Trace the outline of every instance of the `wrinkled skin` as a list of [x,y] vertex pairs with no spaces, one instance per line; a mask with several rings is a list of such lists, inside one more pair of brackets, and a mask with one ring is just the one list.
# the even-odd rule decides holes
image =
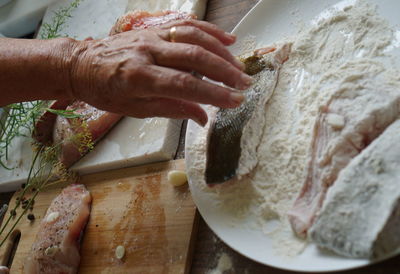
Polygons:
[[[165,24],[158,28],[125,32],[99,40],[78,41],[68,38],[60,38],[49,40],[35,40],[0,38],[0,87],[1,93],[0,106],[17,102],[41,99],[71,99],[84,101],[102,110],[140,118],[151,117],[190,118],[203,125],[207,122],[207,116],[197,103],[203,103],[225,108],[237,107],[244,99],[243,95],[228,88],[215,85],[192,76],[193,71],[206,76],[210,79],[223,82],[229,86],[244,90],[251,84],[251,78],[242,72],[243,66],[228,51],[225,46],[235,43],[235,37],[226,33],[209,23],[195,20],[183,20]],[[170,42],[169,31],[172,26],[177,26],[174,42]]]
[[[197,103],[211,104],[226,108],[236,107],[242,102],[243,98],[241,94],[196,78],[188,71],[195,71],[212,79],[240,89],[245,89],[251,82],[251,78],[242,72],[242,64],[231,55],[225,46],[234,43],[235,37],[225,33],[208,23],[192,20],[164,25],[162,28],[124,32],[101,40],[84,41],[75,51],[76,60],[71,76],[73,96],[101,109],[125,115],[141,118],[155,116],[160,116],[172,118],[191,118],[203,125],[207,122],[207,115]],[[175,43],[169,42],[169,28],[177,24]]]

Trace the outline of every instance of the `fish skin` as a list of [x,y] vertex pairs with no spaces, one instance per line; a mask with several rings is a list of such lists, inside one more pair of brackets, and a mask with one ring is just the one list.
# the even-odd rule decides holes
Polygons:
[[245,99],[240,107],[232,109],[219,109],[213,118],[208,133],[205,178],[206,183],[210,185],[222,183],[234,178],[239,178],[251,172],[258,162],[257,153],[257,148],[261,140],[264,127],[264,109],[266,104],[272,95],[278,81],[280,67],[287,59],[290,52],[291,44],[286,44],[274,52],[266,54],[261,59],[267,64],[264,69],[254,75],[255,80],[253,85],[245,93]]
[[[73,184],[63,189],[61,193],[51,203],[40,225],[39,230],[34,243],[29,254],[24,263],[24,273],[29,274],[43,274],[66,273],[70,274],[77,273],[80,261],[80,256],[79,252],[81,236],[84,229],[89,218],[92,199],[90,193],[83,184]],[[58,218],[50,222],[46,219],[50,214],[56,212],[59,214]],[[56,246],[57,250],[50,256],[45,254],[50,246]]]
[[400,222],[400,119],[391,125],[363,151],[351,161],[349,165],[341,171],[335,183],[328,191],[326,199],[322,208],[309,232],[310,238],[320,247],[331,250],[338,254],[348,257],[357,258],[376,259],[392,254],[400,245],[400,237],[398,230]]
[[[400,92],[398,84],[386,83],[381,79],[385,77],[384,68],[376,62],[376,71],[367,73],[370,63],[363,64],[362,60],[358,61],[365,66],[364,75],[360,77],[357,88],[350,87],[346,84],[346,80],[340,84],[341,88],[334,94],[326,105],[322,106],[314,129],[310,158],[302,188],[292,207],[287,214],[292,228],[296,235],[303,238],[307,238],[307,233],[323,203],[327,190],[335,182],[340,171],[348,165],[350,161],[364,149],[376,138],[394,121],[400,116]],[[331,114],[342,116],[345,122],[342,129],[333,128],[328,122],[328,118]]]

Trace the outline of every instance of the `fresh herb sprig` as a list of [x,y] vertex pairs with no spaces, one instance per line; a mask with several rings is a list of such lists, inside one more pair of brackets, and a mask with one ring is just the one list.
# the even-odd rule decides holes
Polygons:
[[70,110],[60,110],[48,108],[46,108],[45,111],[50,112],[59,116],[61,116],[65,118],[70,118],[70,119],[74,118],[78,118],[82,117],[82,115],[77,113],[76,114],[74,109]]
[[[62,31],[68,18],[71,18],[73,10],[77,8],[82,1],[83,0],[73,0],[75,1],[71,2],[69,6],[63,7],[58,10],[54,12],[54,15],[50,23],[43,23],[42,27],[41,38],[42,39],[50,39],[55,38],[62,37],[61,31]],[[66,36],[68,35],[63,35]]]
[[[59,162],[58,157],[61,144],[56,144],[52,146],[37,146],[30,168],[27,181],[17,196],[16,203],[10,211],[10,214],[0,227],[0,248],[4,244],[22,218],[33,205],[36,196],[45,188],[52,185],[67,181],[73,177],[73,173],[69,172],[64,165]],[[4,108],[5,115],[0,115],[0,165],[9,170],[14,168],[8,166],[7,163],[10,145],[15,138],[21,136],[31,136],[36,122],[39,119],[43,112],[47,111],[69,119],[76,120],[82,116],[73,112],[75,110],[54,110],[48,108],[48,103],[43,101],[35,101],[31,102],[19,103],[9,105]],[[67,20],[83,0],[73,0],[68,7],[63,7],[56,11],[50,23],[43,23],[40,39],[50,39],[62,36],[61,32],[65,26]],[[79,151],[86,151],[93,148],[93,144],[90,133],[87,129],[87,123],[82,121],[83,129],[74,138],[82,141]],[[29,189],[33,192],[27,203],[23,204],[26,194]],[[82,148],[83,143],[87,148]],[[17,210],[20,212],[18,216]],[[18,209],[21,207],[22,211]]]
[[56,110],[48,108],[48,103],[44,101],[33,101],[31,102],[18,103],[9,105],[4,109],[6,117],[3,122],[0,120],[0,166],[8,170],[12,170],[15,166],[10,166],[7,162],[9,158],[9,150],[14,139],[21,136],[26,137],[31,136],[36,122],[45,111],[53,113],[66,118],[80,118],[82,115],[75,113],[74,110]]
[[7,161],[9,158],[9,149],[13,140],[17,137],[22,136],[26,136],[31,135],[34,125],[37,120],[43,112],[43,109],[46,103],[42,101],[33,101],[31,102],[19,103],[11,104],[4,108],[4,112],[5,118],[0,120],[0,165],[4,168],[9,170],[15,167],[8,166]]
[[[30,102],[11,104],[4,108],[6,119],[0,119],[0,166],[8,170],[15,168],[7,164],[9,149],[13,139],[16,137],[21,136],[31,135],[36,121],[45,110],[68,118],[76,118],[72,111],[68,110],[49,110],[47,107],[47,103],[42,101],[34,101]],[[80,4],[84,0],[73,0],[70,4],[55,11],[50,23],[44,23],[42,26],[41,39],[50,39],[60,37],[62,36],[61,32],[65,26],[67,19],[71,17],[73,12]]]
[[[75,174],[67,170],[58,160],[58,150],[61,145],[53,145],[55,146],[43,147],[45,146],[38,147],[33,159],[26,184],[24,184],[22,189],[18,194],[14,207],[10,210],[10,214],[0,228],[0,236],[6,233],[5,237],[0,237],[0,247],[4,244],[22,218],[33,205],[36,197],[43,189],[52,185],[65,182],[74,177]],[[26,199],[26,195],[29,190],[33,192],[32,196],[28,199]],[[17,211],[21,207],[22,212],[17,215]],[[10,225],[12,226],[8,229],[6,228]],[[56,176],[57,180],[53,180]],[[25,200],[27,203],[23,204]]]

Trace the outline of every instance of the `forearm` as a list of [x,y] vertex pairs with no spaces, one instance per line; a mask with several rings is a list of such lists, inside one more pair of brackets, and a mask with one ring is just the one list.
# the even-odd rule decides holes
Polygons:
[[75,42],[71,39],[65,38],[61,38],[50,40],[39,40],[17,39],[0,38],[0,106],[4,106],[12,103],[26,101],[52,99],[61,99],[68,98],[72,95],[69,76],[72,59],[72,54]]

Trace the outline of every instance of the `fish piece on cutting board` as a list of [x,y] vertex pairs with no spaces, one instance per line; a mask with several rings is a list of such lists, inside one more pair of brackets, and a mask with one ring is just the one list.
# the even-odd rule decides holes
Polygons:
[[[322,106],[314,128],[310,159],[304,184],[292,208],[288,213],[292,228],[297,235],[305,237],[309,228],[315,219],[315,215],[321,207],[327,190],[335,181],[339,173],[347,164],[376,138],[394,121],[400,116],[400,87],[397,80],[393,82],[389,80],[380,64],[376,62],[374,69],[361,75],[349,77],[338,83],[338,88],[326,105]],[[370,67],[370,63],[361,61],[357,63],[349,63],[349,66],[360,65]]]
[[143,10],[151,12],[159,11],[164,10],[171,10],[183,12],[196,15],[198,19],[203,19],[205,14],[207,4],[207,0],[161,0],[163,1],[157,0],[147,0],[143,1],[133,0],[128,0],[128,4],[127,11],[139,10]]
[[255,62],[262,65],[261,71],[256,71],[254,75],[254,83],[249,89],[245,91],[245,100],[240,107],[232,109],[219,109],[213,118],[209,130],[207,141],[207,148],[205,178],[206,184],[215,184],[222,183],[236,177],[239,178],[251,172],[258,162],[257,149],[260,142],[264,128],[264,116],[266,103],[272,95],[278,80],[280,67],[288,58],[290,51],[291,44],[285,44],[276,50],[272,49],[267,51],[259,56],[252,56],[246,59],[253,58]]
[[[88,37],[93,37],[94,39],[103,38],[109,34],[110,30],[119,17],[128,12],[135,11],[139,11],[156,12],[164,10],[170,10],[184,12],[196,15],[198,19],[203,19],[207,3],[207,0],[120,0],[86,0],[80,2],[79,7],[72,12],[72,18],[67,18],[62,33],[80,40],[83,40]],[[68,6],[71,0],[60,0],[55,2],[49,6],[44,17],[43,22],[49,23],[55,12],[61,7]],[[40,37],[42,29],[40,29],[38,37]]]
[[318,246],[329,249],[343,256],[359,258],[377,258],[389,255],[400,247],[400,236],[399,232],[400,222],[400,120],[398,120],[389,127],[359,155],[353,159],[350,163],[340,174],[334,185],[329,190],[322,208],[314,224],[310,230],[310,237]]
[[[38,119],[34,126],[34,128],[32,136],[35,141],[41,144],[46,145],[52,145],[53,141],[53,131],[57,115],[46,110]],[[65,99],[67,100],[55,100],[50,102],[48,108],[55,110],[65,110],[68,106],[68,105],[72,103],[72,100]]]
[[[69,119],[61,116],[57,116],[54,127],[53,138],[54,144],[61,144],[60,161],[68,168],[82,157],[89,149],[89,147],[85,146],[88,141],[96,143],[122,118],[122,115],[100,110],[82,101],[76,101],[65,109],[72,110],[77,114],[82,115],[82,117]],[[78,138],[81,134],[88,134],[87,137]]]
[[[195,240],[198,215],[187,185],[176,187],[170,184],[167,179],[170,170],[185,170],[184,159],[173,161],[166,161],[158,163],[109,171],[82,176],[79,182],[86,186],[92,197],[92,204],[89,222],[86,226],[81,248],[81,259],[79,269],[80,274],[91,273],[188,273],[190,269],[193,239]],[[32,223],[25,216],[14,230],[21,231],[21,237],[10,269],[12,273],[22,273],[22,267],[26,258],[30,253],[40,226],[40,222],[47,210],[52,200],[59,194],[62,187],[55,185],[39,193],[35,200],[34,208],[32,212],[36,218]],[[116,259],[115,250],[117,246],[125,246],[125,255],[122,260]],[[3,263],[5,249],[1,247],[0,252],[0,264]],[[11,200],[10,205],[14,205],[19,193],[17,192]]]
[[135,30],[150,28],[154,27],[158,27],[164,24],[174,21],[188,19],[196,19],[196,16],[191,14],[175,11],[160,11],[151,13],[146,11],[133,11],[119,18],[118,20],[111,30],[109,35],[112,35],[134,29]]
[[83,235],[83,232],[90,215],[91,195],[84,185],[73,184],[67,187],[53,200],[41,222],[39,230],[29,255],[24,265],[24,273],[35,274],[72,273],[77,273],[80,260],[80,242]]

